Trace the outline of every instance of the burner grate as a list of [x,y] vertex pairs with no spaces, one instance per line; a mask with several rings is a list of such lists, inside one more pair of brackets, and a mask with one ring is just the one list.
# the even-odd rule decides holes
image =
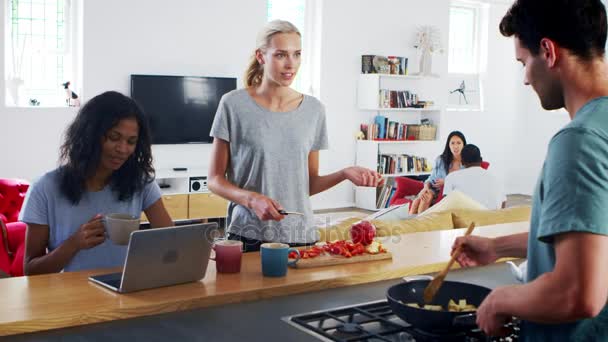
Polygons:
[[289,323],[326,341],[346,341],[350,342],[361,341],[402,341],[407,342],[424,341],[517,341],[518,322],[512,324],[516,333],[510,337],[499,339],[490,339],[478,330],[443,335],[419,330],[402,320],[394,314],[386,300],[381,300],[374,302],[366,303],[345,307],[310,313],[296,315],[286,319]]
[[367,341],[371,340],[384,341],[394,341],[385,337],[387,335],[394,335],[404,331],[410,326],[403,323],[396,323],[387,317],[394,316],[387,302],[383,301],[368,304],[357,307],[351,307],[333,310],[306,315],[295,316],[291,318],[292,321],[323,336],[335,341]]

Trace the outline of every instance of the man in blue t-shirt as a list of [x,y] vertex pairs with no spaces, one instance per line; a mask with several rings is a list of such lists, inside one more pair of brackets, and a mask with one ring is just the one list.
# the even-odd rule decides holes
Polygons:
[[549,144],[548,151],[533,197],[530,232],[491,239],[472,236],[455,240],[454,248],[462,247],[463,251],[458,261],[463,267],[486,264],[506,256],[528,258],[527,284],[495,288],[477,310],[477,322],[480,328],[490,335],[500,334],[504,323],[512,316],[522,319],[521,337],[527,341],[608,341],[608,277],[604,274],[608,256],[608,66],[604,60],[607,26],[605,9],[600,0],[517,0],[499,24],[503,36],[514,37],[516,57],[524,66],[525,74],[524,83],[531,86],[537,94],[544,109],[553,110],[565,107],[572,121],[554,135]]

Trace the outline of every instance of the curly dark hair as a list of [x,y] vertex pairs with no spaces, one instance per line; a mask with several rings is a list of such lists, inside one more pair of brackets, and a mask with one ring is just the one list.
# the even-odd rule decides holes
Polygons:
[[64,142],[61,147],[60,189],[73,205],[78,204],[86,188],[86,181],[95,174],[101,158],[102,142],[110,129],[118,124],[121,119],[134,118],[138,122],[139,131],[135,151],[122,166],[111,175],[110,182],[112,190],[116,192],[120,201],[126,201],[132,198],[134,193],[142,190],[145,185],[154,180],[155,171],[152,165],[151,141],[148,121],[143,111],[134,100],[118,92],[108,91],[96,96],[90,100],[81,108],[76,117],[67,129]]
[[596,57],[603,57],[605,52],[605,46],[607,34],[607,23],[605,7],[600,0],[517,0],[508,11],[500,22],[499,27],[501,34],[506,37],[515,36],[520,40],[521,44],[535,56],[539,53],[541,39],[548,38],[556,42],[583,60],[588,61]]
[[449,173],[450,164],[451,164],[454,158],[449,146],[451,138],[454,136],[458,136],[463,142],[463,146],[466,146],[466,139],[464,135],[464,134],[459,131],[452,131],[448,136],[443,153],[440,156],[441,159],[447,175],[447,173]]

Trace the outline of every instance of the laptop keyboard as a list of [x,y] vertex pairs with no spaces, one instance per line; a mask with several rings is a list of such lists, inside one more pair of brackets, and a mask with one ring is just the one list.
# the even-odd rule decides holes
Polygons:
[[122,276],[122,273],[114,273],[110,274],[105,274],[92,277],[99,281],[116,288],[117,289],[119,289]]
[[116,288],[117,289],[121,288],[120,287],[120,285],[121,279],[119,278],[117,279],[110,279],[106,281],[107,284]]

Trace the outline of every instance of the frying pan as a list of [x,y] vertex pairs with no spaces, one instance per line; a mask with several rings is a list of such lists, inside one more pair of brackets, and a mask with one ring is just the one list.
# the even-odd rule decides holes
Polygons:
[[476,328],[476,316],[474,312],[447,312],[448,301],[452,298],[457,304],[460,299],[466,299],[467,303],[478,307],[491,291],[489,288],[466,283],[451,281],[444,281],[430,305],[442,305],[447,311],[434,311],[407,306],[403,303],[416,303],[423,305],[423,294],[426,287],[433,278],[429,276],[405,277],[404,282],[390,287],[387,292],[388,303],[395,314],[400,318],[416,328],[435,333],[449,333]]

